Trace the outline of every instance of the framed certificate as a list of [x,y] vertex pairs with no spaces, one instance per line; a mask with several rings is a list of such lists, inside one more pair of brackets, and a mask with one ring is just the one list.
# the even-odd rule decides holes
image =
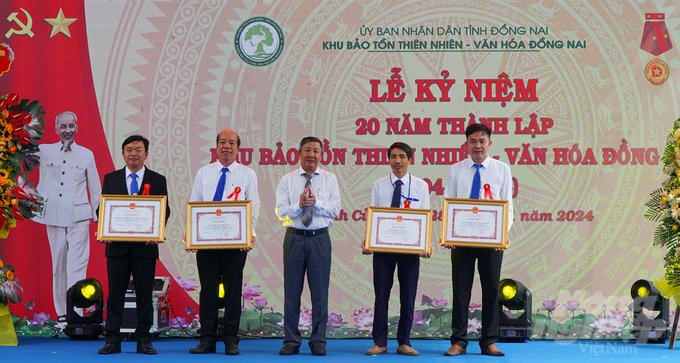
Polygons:
[[508,201],[498,200],[444,198],[443,203],[443,213],[441,233],[441,245],[500,248],[505,249],[508,243]]
[[186,202],[186,250],[213,249],[248,248],[252,247],[252,201],[218,201],[214,202]]
[[431,247],[431,234],[433,211],[428,209],[414,209],[373,207],[369,206],[367,210],[366,245],[367,249],[374,252],[388,252],[420,254],[424,251],[429,251]]
[[112,195],[102,194],[100,199],[97,240],[122,241],[136,241],[141,242],[154,241],[163,242],[165,238],[165,229],[167,196],[119,195]]

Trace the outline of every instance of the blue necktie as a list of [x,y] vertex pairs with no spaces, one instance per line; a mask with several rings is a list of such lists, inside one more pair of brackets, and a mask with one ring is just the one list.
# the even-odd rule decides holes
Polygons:
[[226,173],[228,170],[228,168],[224,167],[221,170],[222,174],[218,182],[217,188],[214,195],[213,200],[214,201],[222,201],[224,189],[225,189],[226,181]]
[[404,183],[400,180],[398,180],[394,183],[395,187],[393,193],[391,205],[391,207],[394,207],[399,208],[401,203],[401,185]]
[[482,165],[483,164],[474,164],[475,168],[477,169],[474,176],[472,184],[472,187],[470,195],[470,199],[479,199],[479,197],[481,186],[481,179],[480,172],[479,170]]
[[134,195],[138,194],[139,190],[137,181],[138,175],[134,173],[131,173],[130,176],[132,179],[130,187],[130,195]]

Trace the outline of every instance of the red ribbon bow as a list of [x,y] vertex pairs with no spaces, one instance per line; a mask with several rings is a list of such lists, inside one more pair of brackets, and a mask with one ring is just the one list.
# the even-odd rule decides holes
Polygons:
[[412,203],[408,200],[405,200],[404,203],[404,208],[406,209],[410,209],[410,204]]
[[236,187],[234,191],[226,198],[228,199],[234,196],[234,201],[238,200],[238,196],[241,190],[241,188],[240,187]]
[[491,191],[490,186],[489,184],[485,184],[484,187],[484,198],[486,199],[493,200],[492,194]]
[[144,189],[142,193],[142,195],[146,195],[147,197],[149,194],[150,186],[151,185],[147,183],[145,184],[144,185]]

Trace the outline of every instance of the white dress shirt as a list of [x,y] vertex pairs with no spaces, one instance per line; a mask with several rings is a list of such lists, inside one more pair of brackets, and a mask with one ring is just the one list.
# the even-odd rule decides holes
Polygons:
[[[505,200],[509,201],[508,212],[508,230],[511,226],[514,218],[514,210],[512,196],[512,178],[510,168],[507,164],[487,156],[479,169],[481,181],[479,195],[481,199],[486,199],[484,195],[484,185],[489,184],[493,200]],[[444,195],[445,198],[470,198],[473,179],[476,172],[475,164],[470,157],[451,166],[447,179]]]
[[408,198],[410,201],[410,208],[415,209],[430,209],[429,189],[427,183],[421,179],[413,176],[409,172],[400,179],[398,179],[393,173],[374,182],[371,193],[370,206],[379,207],[389,207],[391,206],[396,180],[401,180],[403,184],[401,187],[401,198],[400,207],[404,209],[404,203]]
[[313,219],[311,224],[306,227],[301,220],[301,216],[302,210],[299,205],[300,200],[300,196],[305,188],[306,178],[302,175],[306,173],[301,167],[281,177],[276,192],[276,213],[280,220],[282,220],[285,227],[292,227],[298,229],[306,229],[315,230],[329,227],[333,225],[333,219],[339,214],[341,207],[341,200],[336,176],[329,172],[318,168],[313,174],[311,180],[311,189],[316,198],[316,202],[313,206]]
[[[238,201],[248,200],[252,201],[253,232],[255,229],[259,215],[260,205],[257,176],[253,170],[234,161],[228,167],[226,174],[226,182],[222,197],[222,201],[235,201],[234,196],[229,197],[234,191],[238,186],[240,190],[238,196]],[[212,201],[216,191],[219,180],[222,174],[221,170],[224,166],[218,161],[200,168],[195,178],[191,195],[189,201]]]
[[[136,173],[135,174],[137,175],[138,195],[142,195],[143,191],[144,191],[144,187],[142,183],[145,171],[145,166],[144,166]],[[129,195],[131,191],[131,189],[132,177],[130,176],[132,173],[130,169],[126,166],[125,170],[126,176],[126,182],[128,193]]]

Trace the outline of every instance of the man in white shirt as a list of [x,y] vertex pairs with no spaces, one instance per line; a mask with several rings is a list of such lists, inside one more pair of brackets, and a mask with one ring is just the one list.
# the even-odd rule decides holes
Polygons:
[[[396,353],[411,356],[418,356],[418,351],[412,348],[409,337],[413,322],[415,302],[419,275],[419,257],[428,258],[432,255],[432,246],[429,251],[424,251],[420,255],[400,253],[375,252],[373,260],[375,301],[374,312],[373,333],[374,345],[365,354],[370,355],[387,354],[388,316],[388,303],[394,280],[394,272],[398,265],[398,275],[400,290],[400,301],[401,305],[397,337],[399,345]],[[426,182],[408,173],[408,167],[412,158],[412,150],[410,146],[400,141],[391,145],[387,153],[392,173],[376,181],[372,187],[370,206],[421,209],[430,209],[429,188]],[[365,255],[374,253],[366,248],[365,239],[362,243],[362,251]]]
[[341,202],[336,175],[319,168],[323,150],[321,140],[315,137],[304,137],[299,144],[299,152],[300,168],[283,176],[278,185],[276,192],[276,213],[287,229],[283,245],[284,279],[284,345],[278,354],[285,355],[298,354],[301,343],[301,335],[298,328],[300,309],[300,300],[303,288],[305,272],[307,274],[312,303],[312,331],[309,342],[312,354],[321,356],[326,354],[326,342],[325,338],[328,316],[328,296],[330,276],[332,247],[328,231],[341,208]]
[[[448,356],[458,356],[466,353],[468,312],[474,276],[475,259],[477,260],[482,288],[482,328],[479,343],[483,355],[504,356],[503,352],[494,345],[499,336],[499,307],[498,294],[503,251],[498,249],[475,247],[455,247],[451,251],[453,291],[451,347],[444,354]],[[474,123],[466,128],[466,145],[470,157],[453,165],[448,174],[444,197],[449,198],[489,199],[509,201],[509,229],[513,219],[512,186],[512,178],[509,166],[488,156],[488,150],[491,145],[491,131],[486,125]]]
[[67,313],[66,300],[67,289],[86,277],[90,246],[90,220],[97,222],[97,211],[100,199],[101,185],[93,153],[88,149],[75,143],[75,139],[78,129],[77,117],[72,111],[65,111],[55,117],[55,130],[61,141],[57,143],[39,145],[40,169],[40,180],[37,190],[44,198],[44,213],[32,219],[38,223],[45,224],[52,258],[53,299],[56,312],[61,322]]
[[[225,354],[230,355],[240,355],[238,334],[241,311],[241,295],[243,275],[248,249],[218,249],[214,250],[200,250],[195,253],[201,286],[200,297],[200,344],[194,348],[190,349],[190,353],[195,354],[216,353],[216,340],[221,338],[225,345]],[[257,177],[253,170],[236,162],[241,140],[237,133],[231,130],[223,130],[216,137],[218,161],[200,168],[195,178],[190,201],[225,201],[252,200],[253,231],[256,225],[260,206]],[[225,311],[224,318],[224,334],[220,337],[217,332],[218,318],[218,290],[221,279],[224,286]],[[252,242],[256,237],[253,232]]]

